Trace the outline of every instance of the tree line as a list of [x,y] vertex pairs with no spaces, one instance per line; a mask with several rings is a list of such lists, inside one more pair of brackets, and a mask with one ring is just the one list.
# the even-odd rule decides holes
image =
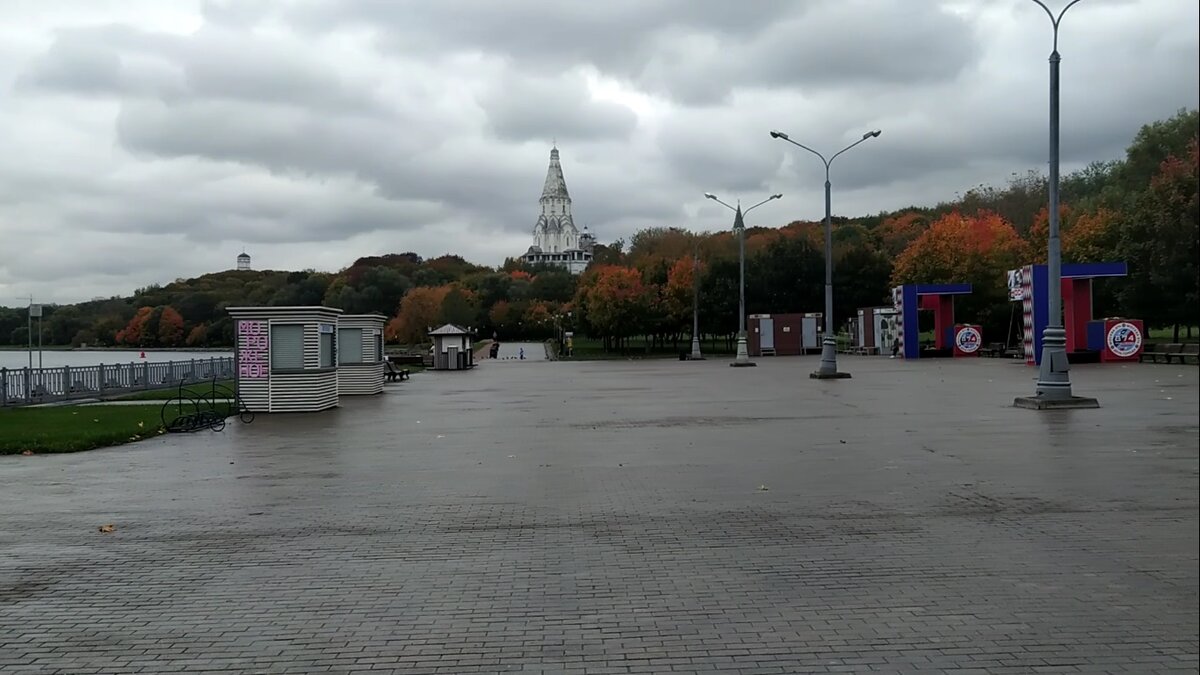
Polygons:
[[[388,316],[387,339],[394,344],[416,345],[425,342],[427,329],[443,323],[457,323],[506,340],[546,338],[568,330],[600,339],[611,349],[628,348],[633,337],[649,346],[674,344],[691,334],[693,289],[698,289],[701,333],[731,340],[738,326],[738,262],[736,237],[726,228],[701,234],[669,226],[652,226],[625,240],[596,245],[594,261],[580,277],[553,266],[529,266],[511,258],[498,268],[475,265],[453,254],[426,260],[413,252],[361,258],[336,274],[316,271],[225,271],[136,290],[133,295],[44,308],[42,340],[45,344],[147,347],[224,347],[233,344],[233,326],[224,308],[237,305],[328,305],[352,313],[376,312]],[[1096,286],[1096,315],[1141,318],[1150,326],[1188,331],[1200,315],[1200,226],[1197,167],[1200,113],[1183,109],[1171,118],[1143,126],[1120,159],[1095,163],[1062,179],[1060,219],[1064,262],[1127,261],[1129,277],[1099,281]],[[986,334],[1000,336],[1010,331],[1014,305],[1007,300],[1005,271],[1045,260],[1048,221],[1046,176],[1031,172],[1013,176],[1004,187],[980,185],[944,203],[834,221],[835,324],[840,325],[861,307],[890,304],[890,287],[902,283],[972,282],[975,293],[957,300],[959,318],[982,324]],[[746,308],[748,313],[823,312],[823,224],[796,220],[780,228],[746,229]],[[25,308],[0,308],[0,343],[23,345],[28,339]]]

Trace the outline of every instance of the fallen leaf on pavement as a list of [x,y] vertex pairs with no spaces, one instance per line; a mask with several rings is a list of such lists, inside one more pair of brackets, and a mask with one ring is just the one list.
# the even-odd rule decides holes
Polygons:
[[98,529],[100,533],[112,533],[115,529],[115,525],[111,524],[101,525]]
[[768,491],[769,489],[768,487],[764,485],[760,485],[757,489],[760,491]]
[[21,454],[24,456],[31,456],[35,453],[31,450],[24,450]]

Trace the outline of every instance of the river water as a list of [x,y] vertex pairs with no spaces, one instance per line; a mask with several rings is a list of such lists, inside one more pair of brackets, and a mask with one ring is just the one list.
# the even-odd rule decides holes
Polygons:
[[[160,350],[147,349],[143,360],[141,350],[42,350],[41,355],[41,363],[46,368],[66,366],[86,366],[147,361],[153,362],[184,361],[195,359],[206,359],[232,356],[232,352],[214,351],[204,351],[200,352]],[[18,369],[28,367],[28,353],[24,350],[0,350],[0,368]],[[33,352],[33,367],[38,368],[39,356],[36,347]]]

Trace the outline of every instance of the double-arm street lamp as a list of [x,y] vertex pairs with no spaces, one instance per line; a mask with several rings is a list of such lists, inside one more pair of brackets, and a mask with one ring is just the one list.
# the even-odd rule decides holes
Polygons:
[[1073,396],[1070,382],[1065,330],[1063,325],[1061,285],[1061,252],[1059,228],[1059,69],[1061,58],[1057,48],[1059,25],[1066,11],[1081,0],[1072,0],[1056,15],[1040,0],[1032,0],[1044,10],[1051,21],[1053,30],[1053,47],[1049,58],[1050,68],[1049,129],[1049,154],[1047,280],[1049,295],[1047,324],[1043,332],[1039,370],[1035,396],[1017,398],[1014,403],[1019,407],[1035,409],[1060,408],[1093,408],[1100,406],[1095,398]]
[[784,140],[817,156],[823,162],[825,169],[825,216],[824,227],[825,249],[825,332],[819,369],[815,372],[810,373],[810,377],[817,379],[830,379],[849,378],[851,374],[837,371],[836,352],[836,341],[834,330],[832,269],[831,198],[830,165],[837,157],[866,140],[880,136],[881,130],[874,130],[866,133],[858,140],[834,154],[828,160],[821,153],[793,140],[785,133],[777,131],[770,131],[771,137]]
[[690,360],[703,360],[700,344],[699,333],[698,308],[699,290],[699,242],[694,245],[692,274],[693,278],[693,325]]
[[746,320],[744,291],[745,283],[744,214],[770,201],[781,198],[783,194],[775,194],[748,208],[743,211],[740,206],[740,199],[736,208],[721,200],[711,193],[705,193],[705,197],[715,201],[729,209],[735,211],[734,230],[738,237],[739,249],[739,327],[736,356],[730,366],[739,367],[755,366],[756,364],[749,360],[746,338]]

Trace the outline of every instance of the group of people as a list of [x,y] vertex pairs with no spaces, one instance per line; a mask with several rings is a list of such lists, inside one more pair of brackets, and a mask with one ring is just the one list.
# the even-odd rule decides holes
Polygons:
[[[493,341],[490,347],[490,358],[494,359],[498,358],[500,347],[500,343],[497,341]],[[518,360],[524,360],[525,358],[524,348],[522,346],[518,351]]]

